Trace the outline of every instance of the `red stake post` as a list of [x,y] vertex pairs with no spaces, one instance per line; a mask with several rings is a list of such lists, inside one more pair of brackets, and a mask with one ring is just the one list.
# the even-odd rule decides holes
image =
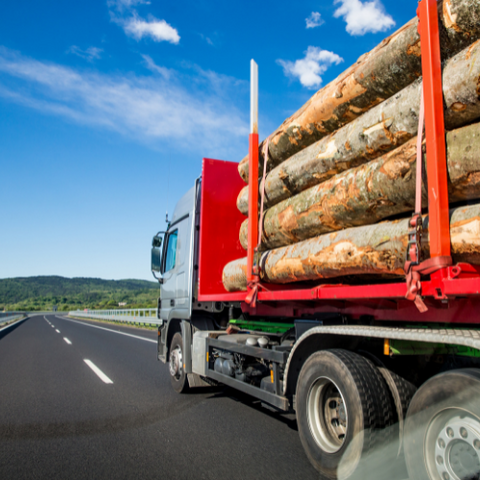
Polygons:
[[[429,223],[428,229],[429,233],[430,253],[431,257],[450,256],[449,200],[448,195],[446,149],[442,79],[438,17],[438,5],[436,0],[421,0],[418,7],[417,14],[419,18],[419,31],[421,43],[423,87],[425,106],[425,127],[427,158],[428,197]],[[439,271],[432,274],[432,278],[441,278],[443,272]]]
[[251,290],[251,283],[258,281],[259,277],[253,271],[254,257],[255,249],[258,243],[258,164],[259,160],[258,153],[259,140],[258,133],[258,65],[251,59],[251,126],[249,138],[249,199],[248,216],[249,220],[248,233],[247,268],[247,279],[248,289]]

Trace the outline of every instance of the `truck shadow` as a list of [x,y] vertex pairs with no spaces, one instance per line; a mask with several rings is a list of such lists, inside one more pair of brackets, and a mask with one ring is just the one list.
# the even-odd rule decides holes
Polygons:
[[198,400],[190,398],[169,406],[167,409],[160,410],[157,406],[139,411],[121,414],[116,416],[82,420],[43,422],[32,422],[23,424],[11,423],[0,424],[0,441],[34,440],[68,438],[74,438],[83,436],[102,435],[142,429],[171,419],[184,413],[198,405]]
[[[408,478],[408,474],[403,456],[403,454],[398,454],[399,447],[397,439],[386,444],[371,452],[362,462],[354,476],[348,480],[384,480],[388,478],[391,480],[403,480]],[[276,409],[249,395],[226,386],[219,386],[217,387],[210,387],[207,391],[211,394],[205,397],[206,401],[217,399],[226,398],[230,401],[238,402],[284,424],[293,430],[298,432],[297,423],[294,412],[283,412]],[[343,479],[343,472],[339,471],[339,480]],[[380,431],[378,435],[383,435]],[[341,470],[345,468],[343,464]],[[394,429],[394,426],[388,428]]]
[[[296,418],[294,412],[285,412],[278,410],[256,398],[232,388],[225,386],[219,386],[217,387],[208,387],[208,390],[213,394],[206,399],[228,398],[234,401],[239,402],[276,420],[283,423],[293,430],[298,431]],[[201,393],[206,393],[205,391]]]

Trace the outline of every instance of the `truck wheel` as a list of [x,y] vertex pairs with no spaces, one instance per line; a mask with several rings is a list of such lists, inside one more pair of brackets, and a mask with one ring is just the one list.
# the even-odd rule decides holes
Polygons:
[[410,480],[467,480],[480,478],[480,385],[480,372],[476,369],[463,369],[439,374],[422,385],[413,398],[409,408],[405,428],[404,449]]
[[341,474],[342,479],[348,479],[357,468],[363,455],[373,450],[376,446],[388,443],[392,434],[392,429],[378,430],[391,425],[394,418],[394,407],[385,381],[372,362],[359,355],[345,350],[335,349],[315,353],[307,359],[300,373],[297,386],[296,409],[299,433],[302,444],[311,463],[319,472],[322,479],[334,480]]
[[390,390],[396,411],[395,426],[394,424],[395,435],[398,440],[398,448],[396,456],[398,457],[401,455],[403,448],[403,441],[406,415],[411,401],[417,389],[414,385],[395,373],[383,367],[377,368],[384,378]]
[[181,335],[178,331],[173,337],[170,345],[169,364],[169,369],[172,385],[175,391],[179,393],[184,393],[189,390],[188,380],[183,365],[183,340]]

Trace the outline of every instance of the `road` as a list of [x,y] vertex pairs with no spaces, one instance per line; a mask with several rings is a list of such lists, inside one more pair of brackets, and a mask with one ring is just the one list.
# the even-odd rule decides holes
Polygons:
[[156,360],[156,332],[87,321],[76,321],[52,315],[32,317],[0,334],[0,479],[133,479],[266,479],[319,478],[303,452],[293,416],[273,413],[251,398],[229,389],[201,389],[192,394],[178,395],[171,388],[167,367]]

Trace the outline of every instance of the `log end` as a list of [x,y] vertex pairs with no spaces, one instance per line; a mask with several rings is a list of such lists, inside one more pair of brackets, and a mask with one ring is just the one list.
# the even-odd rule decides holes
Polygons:
[[248,196],[248,186],[245,186],[240,192],[237,198],[237,202],[236,204],[238,209],[243,215],[248,216],[249,199]]
[[247,257],[239,259],[230,262],[225,266],[222,275],[222,281],[225,288],[228,292],[246,291],[247,287],[247,277],[246,273],[247,269]]
[[242,159],[238,166],[238,170],[240,177],[245,181],[243,182],[248,183],[249,172],[249,168],[248,155]]

